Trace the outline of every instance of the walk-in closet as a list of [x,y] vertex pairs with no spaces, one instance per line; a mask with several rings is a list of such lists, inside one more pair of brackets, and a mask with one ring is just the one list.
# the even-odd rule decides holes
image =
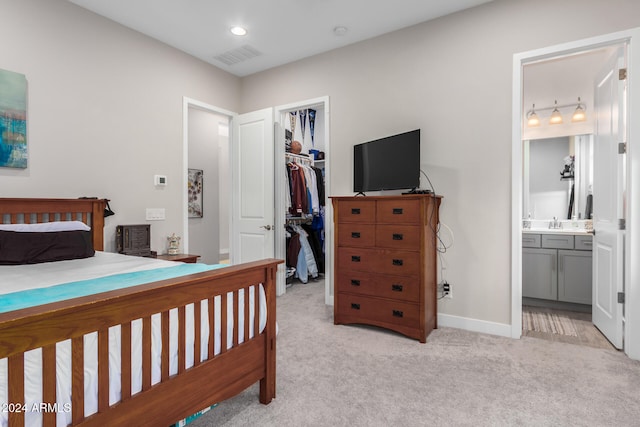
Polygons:
[[285,146],[285,184],[285,216],[284,220],[286,241],[286,279],[287,287],[296,284],[303,284],[324,278],[325,269],[325,176],[324,163],[325,159],[324,142],[324,111],[320,108],[306,108],[287,112],[288,120],[285,120],[285,137],[283,142]]

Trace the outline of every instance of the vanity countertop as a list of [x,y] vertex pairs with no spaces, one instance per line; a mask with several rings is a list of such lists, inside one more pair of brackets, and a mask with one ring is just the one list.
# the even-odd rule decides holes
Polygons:
[[552,229],[547,228],[532,228],[528,229],[522,229],[523,234],[547,234],[570,235],[593,235],[593,230],[589,230],[577,228]]

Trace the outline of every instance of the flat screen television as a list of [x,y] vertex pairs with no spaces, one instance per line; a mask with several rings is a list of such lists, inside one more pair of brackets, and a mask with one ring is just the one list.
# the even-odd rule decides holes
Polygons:
[[355,193],[363,193],[367,191],[375,191],[419,188],[420,182],[420,129],[407,132],[355,145],[354,150],[354,169],[353,188]]

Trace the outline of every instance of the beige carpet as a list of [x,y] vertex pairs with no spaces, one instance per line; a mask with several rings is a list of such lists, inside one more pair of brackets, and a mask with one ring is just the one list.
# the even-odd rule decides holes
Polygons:
[[441,328],[432,332],[425,345],[398,334],[371,327],[332,325],[332,307],[324,305],[324,283],[317,282],[304,285],[294,285],[277,301],[279,332],[277,343],[277,398],[268,405],[259,404],[257,384],[226,401],[193,423],[191,427],[218,426],[312,426],[386,427],[392,426],[640,426],[638,394],[640,388],[640,362],[630,360],[621,352],[529,337],[514,339],[470,332],[452,328]]

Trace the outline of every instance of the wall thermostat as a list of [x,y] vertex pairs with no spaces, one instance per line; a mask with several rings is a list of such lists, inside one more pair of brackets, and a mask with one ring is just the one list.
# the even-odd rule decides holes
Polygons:
[[154,184],[157,186],[166,186],[167,184],[167,177],[164,175],[154,175]]

